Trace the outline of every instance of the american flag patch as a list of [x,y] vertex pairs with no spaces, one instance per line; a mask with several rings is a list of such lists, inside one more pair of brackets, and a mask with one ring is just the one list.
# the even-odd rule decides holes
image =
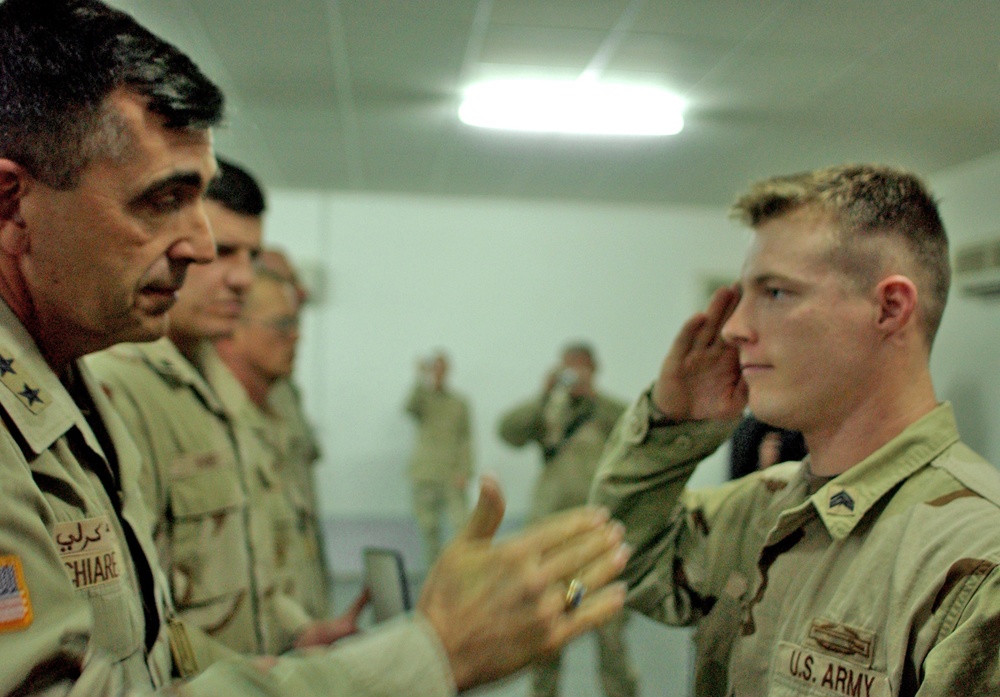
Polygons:
[[33,615],[28,591],[25,583],[20,560],[17,556],[0,556],[0,632],[22,629],[30,625],[33,619]]

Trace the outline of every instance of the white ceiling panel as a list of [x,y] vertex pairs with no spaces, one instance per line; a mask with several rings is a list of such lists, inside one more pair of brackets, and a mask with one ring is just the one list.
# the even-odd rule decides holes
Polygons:
[[[506,196],[662,204],[726,204],[751,178],[845,161],[884,160],[927,173],[1000,150],[1000,1],[981,0],[427,0],[113,0],[153,29],[182,46],[226,89],[232,106],[228,127],[218,134],[219,153],[245,164],[270,186],[468,196]],[[630,78],[673,88],[690,102],[683,133],[665,139],[585,139],[481,131],[460,124],[455,115],[462,90],[473,78],[529,69],[574,78],[590,65],[603,80]]]

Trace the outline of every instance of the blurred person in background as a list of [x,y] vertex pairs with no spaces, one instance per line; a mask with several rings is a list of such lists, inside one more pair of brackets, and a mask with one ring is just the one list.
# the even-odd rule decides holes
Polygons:
[[[289,377],[279,377],[273,382],[267,397],[268,409],[281,423],[283,455],[277,463],[277,471],[285,483],[298,519],[297,524],[304,554],[300,555],[295,596],[313,617],[327,617],[332,605],[332,571],[328,563],[320,514],[320,494],[316,474],[316,467],[321,455],[316,434],[304,411],[301,393],[293,379]],[[291,284],[296,300],[296,314],[300,321],[303,309],[311,299],[295,268],[282,250],[265,246],[256,259],[256,267]],[[300,335],[296,331],[296,343]]]
[[807,453],[801,433],[771,426],[758,420],[750,414],[746,414],[742,419],[730,439],[730,479],[737,479],[757,470],[765,469],[780,462],[803,460]]
[[450,365],[448,357],[443,351],[439,351],[418,362],[416,381],[405,404],[405,410],[416,422],[417,429],[416,438],[409,461],[408,474],[411,484],[414,515],[422,536],[426,567],[430,568],[439,553],[445,536],[443,530],[446,520],[453,533],[461,528],[468,514],[468,486],[474,470],[472,448],[470,409],[466,398],[452,390],[448,384]]
[[[501,417],[499,431],[501,438],[510,445],[518,448],[530,443],[537,444],[542,458],[542,469],[534,488],[528,522],[585,503],[606,441],[616,422],[625,409],[624,404],[596,390],[594,381],[597,365],[595,352],[588,343],[579,342],[567,345],[562,352],[559,364],[546,374],[542,393],[513,408]],[[624,637],[628,614],[623,612],[596,631],[601,684],[607,697],[634,697],[638,692],[638,683]],[[533,697],[553,697],[559,693],[561,652],[533,665],[532,692]]]

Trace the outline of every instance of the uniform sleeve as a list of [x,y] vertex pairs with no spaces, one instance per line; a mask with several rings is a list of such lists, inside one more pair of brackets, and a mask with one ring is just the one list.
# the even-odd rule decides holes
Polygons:
[[0,654],[3,666],[0,670],[0,694],[31,694],[77,678],[85,653],[92,620],[89,603],[78,597],[69,579],[43,520],[50,512],[40,496],[20,452],[11,442],[8,434],[3,432],[0,442],[0,599]]
[[410,697],[448,697],[455,694],[453,679],[445,653],[429,624],[417,614],[385,624],[365,635],[339,641],[334,648],[279,658],[267,664],[245,660],[217,663],[191,681],[177,688],[175,694],[184,697],[320,697],[379,697],[389,695],[406,695]]
[[746,484],[695,491],[686,490],[686,484],[699,462],[727,439],[733,423],[705,421],[655,428],[649,427],[650,405],[646,394],[623,414],[609,440],[591,490],[591,502],[609,507],[612,516],[625,524],[627,542],[634,551],[622,575],[629,585],[628,605],[660,621],[681,626],[693,623],[709,612],[729,579],[732,570],[738,567],[746,521],[742,519],[755,504]]
[[291,646],[297,636],[306,629],[308,625],[315,621],[299,601],[282,591],[278,590],[267,599],[274,621],[273,625],[275,629],[280,629],[282,636],[278,638],[278,645],[286,647]]
[[606,436],[609,436],[627,408],[623,402],[608,397],[598,396],[598,402],[597,417]]
[[516,447],[520,447],[532,441],[541,442],[544,432],[544,425],[542,413],[543,406],[542,399],[538,398],[525,403],[516,407],[502,416],[499,426],[499,435],[508,444]]
[[423,384],[418,382],[412,389],[405,405],[405,411],[419,421],[423,418],[424,403],[426,399],[427,389]]
[[1000,566],[982,560],[977,569],[951,590],[951,601],[943,603],[938,609],[955,618],[953,625],[930,650],[920,666],[913,668],[920,686],[915,693],[918,697],[927,697],[941,695],[1000,695],[1000,649],[997,644],[1000,633]]
[[[315,650],[268,659],[232,657],[216,663],[189,681],[174,683],[158,691],[139,688],[127,689],[119,666],[100,655],[90,655],[82,672],[74,676],[55,676],[45,688],[44,694],[65,697],[382,697],[389,695],[406,695],[410,697],[453,697],[456,693],[446,655],[430,625],[418,615],[394,621],[356,638],[340,640],[334,648]],[[41,690],[26,694],[43,694]]]

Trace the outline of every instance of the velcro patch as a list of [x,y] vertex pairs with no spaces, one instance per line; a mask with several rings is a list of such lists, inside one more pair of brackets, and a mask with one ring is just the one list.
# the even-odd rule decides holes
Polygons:
[[18,630],[28,627],[32,623],[33,615],[29,593],[26,585],[20,560],[16,555],[0,556],[0,632]]
[[54,526],[53,538],[70,580],[79,591],[99,586],[119,580],[123,571],[123,561],[115,529],[110,523],[108,516],[99,516],[94,518],[77,521],[60,523]]
[[788,642],[781,642],[778,647],[772,668],[772,676],[775,681],[794,688],[804,694],[818,694],[841,695],[852,697],[888,697],[891,693],[887,674],[816,650],[798,646]]

